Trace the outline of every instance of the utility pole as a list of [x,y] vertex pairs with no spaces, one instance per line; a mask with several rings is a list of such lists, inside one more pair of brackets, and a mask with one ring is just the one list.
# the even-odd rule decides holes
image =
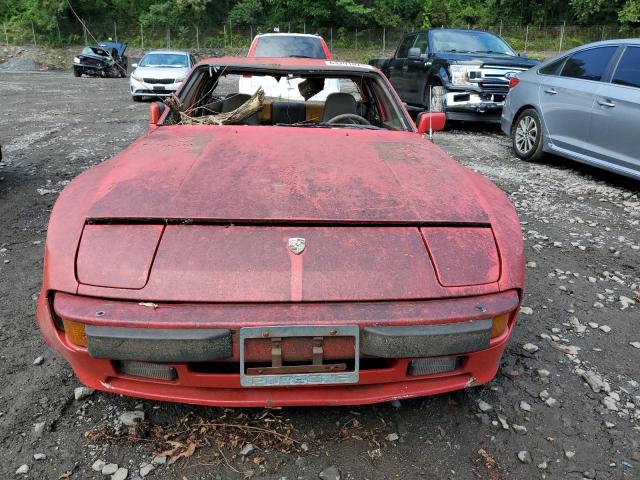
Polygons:
[[527,23],[525,34],[524,52],[526,53],[527,52],[528,40],[529,29],[529,25]]
[[333,52],[333,38],[332,27],[330,27],[330,51]]
[[143,29],[143,25],[144,24],[140,23],[140,31],[141,45],[141,49],[144,49],[144,40]]
[[560,37],[559,48],[558,52],[560,53],[562,50],[563,41],[566,22],[567,21],[564,21],[562,26],[561,27]]
[[383,27],[382,48],[382,52],[383,56],[385,55],[386,47],[386,27]]
[[7,46],[9,45],[8,38],[6,23],[7,22],[3,22],[5,38],[5,41]]
[[499,35],[500,36],[502,36],[502,31],[503,21],[501,20],[500,19]]
[[33,41],[33,45],[36,46],[37,46],[36,36],[35,34],[35,30],[33,22],[31,22],[32,27]]
[[358,30],[356,26],[355,33],[355,48],[357,51],[358,47]]
[[198,51],[200,49],[199,40],[199,31],[198,26],[195,27],[196,31],[196,41]]
[[83,28],[84,44],[87,45],[88,45],[87,36],[87,30],[85,21],[83,18],[82,23]]
[[[227,41],[226,28],[226,24],[223,24],[223,35],[224,47],[225,51],[227,47]],[[225,53],[226,55],[226,52]]]
[[229,32],[229,47],[232,48],[233,48],[233,45],[232,40],[233,42],[232,33],[232,23],[230,18],[229,23],[229,27],[230,25]]
[[170,48],[171,44],[170,31],[170,26],[167,26],[167,48]]
[[59,23],[56,17],[55,22],[56,20],[56,26],[58,38],[59,44],[62,44],[61,39],[61,34],[59,26]]
[[117,36],[117,24],[114,20],[114,39],[116,43],[118,41]]

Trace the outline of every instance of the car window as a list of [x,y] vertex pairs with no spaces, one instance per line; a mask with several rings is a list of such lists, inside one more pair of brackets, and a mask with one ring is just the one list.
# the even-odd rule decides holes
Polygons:
[[540,68],[539,73],[545,75],[558,75],[561,68],[567,57],[562,58],[557,60],[542,68]]
[[138,65],[144,67],[188,67],[188,57],[184,54],[158,53],[152,53],[144,56]]
[[640,88],[640,47],[629,46],[626,49],[620,60],[613,76],[612,83],[622,85]]
[[416,38],[415,34],[404,38],[398,49],[396,56],[398,58],[407,58],[409,49],[412,48]]
[[499,37],[488,32],[478,31],[466,31],[439,29],[431,30],[432,42],[432,51],[443,52],[455,52],[486,53],[508,55],[513,56],[516,54],[507,43]]
[[254,53],[254,57],[296,57],[305,58],[326,59],[326,54],[323,48],[320,38],[287,35],[281,36],[264,36],[258,38],[256,49]]
[[422,33],[420,34],[419,34],[415,43],[414,46],[420,49],[421,54],[425,54],[427,53],[428,45],[428,37],[427,33]]
[[618,46],[608,46],[604,47],[593,48],[575,53],[568,58],[561,72],[561,76],[596,81],[600,81],[611,59]]

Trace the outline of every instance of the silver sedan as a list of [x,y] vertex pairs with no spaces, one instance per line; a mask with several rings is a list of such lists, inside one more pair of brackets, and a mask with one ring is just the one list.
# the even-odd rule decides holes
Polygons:
[[501,121],[502,130],[512,137],[514,153],[523,160],[539,160],[546,151],[640,180],[640,39],[628,39],[592,43],[566,52],[512,78],[510,82],[510,90],[503,109]]

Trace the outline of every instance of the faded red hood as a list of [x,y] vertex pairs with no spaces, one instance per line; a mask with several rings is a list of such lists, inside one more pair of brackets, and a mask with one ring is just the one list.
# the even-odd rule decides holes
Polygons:
[[266,127],[166,126],[144,136],[95,172],[86,174],[83,181],[93,181],[93,199],[87,213],[89,218],[166,218],[206,220],[256,221],[365,222],[488,223],[488,217],[466,171],[429,142],[414,134],[403,132]]

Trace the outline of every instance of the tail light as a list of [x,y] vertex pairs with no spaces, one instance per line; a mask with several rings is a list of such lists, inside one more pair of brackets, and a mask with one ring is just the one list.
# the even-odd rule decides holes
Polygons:
[[511,89],[518,85],[520,82],[520,81],[517,77],[513,77],[509,79],[509,89]]
[[252,78],[252,75],[248,75],[247,74],[243,75],[243,78]]

